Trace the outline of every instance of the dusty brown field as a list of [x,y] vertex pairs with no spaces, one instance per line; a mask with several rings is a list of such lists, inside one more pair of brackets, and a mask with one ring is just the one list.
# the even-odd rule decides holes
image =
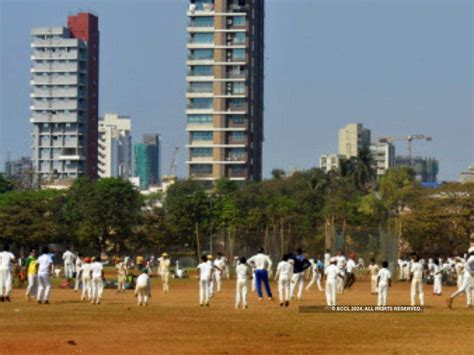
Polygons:
[[[423,314],[327,314],[303,314],[298,312],[298,306],[295,302],[287,309],[281,309],[276,301],[257,301],[256,294],[250,294],[250,304],[247,310],[234,310],[234,280],[224,282],[224,291],[212,299],[210,308],[199,308],[198,303],[198,284],[196,278],[186,280],[172,280],[171,294],[162,294],[159,289],[159,279],[153,279],[153,296],[148,307],[137,307],[131,290],[124,294],[116,294],[114,290],[105,290],[103,305],[95,306],[79,302],[79,296],[71,290],[53,289],[50,305],[40,305],[23,299],[23,290],[14,290],[12,303],[0,303],[0,354],[25,353],[50,354],[80,353],[129,353],[133,354],[152,353],[235,353],[239,352],[282,353],[289,352],[322,353],[474,353],[474,308],[464,309],[465,297],[458,299],[453,310],[447,310],[444,297],[431,296],[431,286],[424,287],[427,306]],[[369,282],[356,282],[354,289],[338,297],[338,305],[373,305],[377,299],[369,293]],[[389,292],[389,304],[407,304],[409,299],[409,289],[407,284],[396,282]],[[318,305],[324,303],[323,293],[317,292],[315,285],[310,293],[304,293],[303,305]],[[445,296],[452,292],[454,288],[444,288]],[[276,284],[272,283],[272,290],[276,293]]]

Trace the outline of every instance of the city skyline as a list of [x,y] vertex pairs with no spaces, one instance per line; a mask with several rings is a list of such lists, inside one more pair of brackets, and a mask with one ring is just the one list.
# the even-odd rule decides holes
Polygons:
[[[414,155],[435,156],[440,160],[440,180],[458,180],[460,172],[465,170],[473,161],[471,39],[471,4],[463,2],[427,4],[423,1],[411,4],[382,3],[377,5],[295,1],[296,6],[291,6],[288,1],[267,1],[265,24],[265,142],[263,150],[264,177],[269,177],[272,168],[307,168],[317,166],[319,155],[337,150],[337,131],[348,122],[360,122],[372,128],[374,138],[387,135],[401,136],[420,133],[434,137],[432,143],[414,143]],[[140,2],[136,8],[130,3],[117,3],[112,9],[111,2],[82,2],[83,7],[59,2],[48,3],[23,1],[19,3],[2,2],[2,93],[0,151],[0,164],[3,168],[7,150],[15,158],[31,154],[31,127],[29,123],[29,84],[30,32],[33,27],[54,24],[63,25],[65,17],[79,11],[93,10],[101,18],[100,117],[106,112],[118,112],[134,117],[134,138],[148,132],[161,131],[163,139],[163,166],[167,168],[175,144],[183,148],[186,141],[185,127],[186,55],[186,19],[187,1]],[[126,29],[119,28],[121,21],[131,10],[138,19]],[[179,158],[179,176],[186,176],[185,152],[182,148]],[[406,146],[397,143],[397,154],[405,154]],[[151,54],[163,53],[164,48],[168,54],[149,58]],[[5,30],[14,23],[18,31]],[[134,42],[138,35],[144,40]],[[324,29],[330,39],[323,37]],[[156,9],[156,20],[151,14]]]

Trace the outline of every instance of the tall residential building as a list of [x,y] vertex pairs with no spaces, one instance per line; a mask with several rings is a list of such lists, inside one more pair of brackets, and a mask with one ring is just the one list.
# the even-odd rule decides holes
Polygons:
[[160,136],[157,134],[145,134],[143,137],[143,143],[134,144],[134,176],[139,178],[139,185],[141,190],[147,190],[150,186],[159,184],[160,180],[160,167],[161,163],[160,158]]
[[187,46],[188,51],[187,64],[187,113],[188,151],[188,170],[190,178],[211,181],[224,177],[234,180],[260,180],[262,172],[264,55],[264,0],[190,0],[187,14],[189,19],[187,30],[189,34]]
[[120,116],[114,113],[106,113],[103,118],[99,121],[98,164],[98,173],[100,178],[109,177],[123,177],[125,180],[131,177],[132,160],[131,151],[131,121],[129,116]]
[[93,178],[97,177],[98,109],[99,34],[97,17],[87,12],[68,17],[68,27],[38,27],[32,29],[32,78],[31,107],[32,115],[30,120],[33,125],[33,168],[36,181],[40,184],[50,179],[74,178],[84,175]]
[[374,165],[373,167],[376,173],[377,177],[384,175],[389,168],[395,166],[395,149],[394,145],[388,142],[374,142],[369,147],[371,155]]
[[344,127],[339,130],[339,154],[346,156],[346,158],[357,157],[361,149],[368,149],[370,144],[371,138],[370,130],[363,127],[363,124],[355,123],[350,123]]

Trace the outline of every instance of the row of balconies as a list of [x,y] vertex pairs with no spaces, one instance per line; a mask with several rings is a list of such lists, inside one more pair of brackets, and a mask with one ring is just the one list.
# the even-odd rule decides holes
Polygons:
[[77,98],[75,97],[86,98],[87,96],[87,92],[85,88],[76,86],[66,89],[61,89],[55,88],[54,89],[52,85],[48,85],[48,89],[39,88],[38,86],[34,86],[32,92],[30,93],[30,97],[35,98],[45,97],[46,98]]
[[83,85],[87,85],[87,79],[85,76],[81,78],[76,75],[66,76],[54,76],[50,75],[46,76],[38,76],[36,75],[30,82],[31,85]]
[[80,60],[87,61],[87,53],[81,53],[75,49],[71,51],[58,51],[54,52],[50,51],[33,51],[31,56],[31,60]]
[[85,72],[86,70],[85,64],[83,62],[65,63],[53,63],[53,60],[48,63],[39,63],[35,62],[31,67],[31,72],[69,72],[74,73],[80,71]]

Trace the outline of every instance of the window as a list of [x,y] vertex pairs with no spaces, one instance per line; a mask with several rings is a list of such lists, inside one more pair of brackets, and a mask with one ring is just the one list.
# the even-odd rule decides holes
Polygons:
[[234,43],[237,44],[244,43],[245,41],[245,33],[243,32],[237,32],[234,37],[233,40]]
[[191,43],[213,43],[214,41],[214,34],[212,33],[194,33],[191,37]]
[[191,156],[194,157],[211,157],[212,155],[212,148],[192,148],[191,151]]
[[244,171],[244,167],[241,165],[233,165],[231,169],[232,171],[232,173],[238,174],[242,174]]
[[191,174],[212,174],[212,165],[210,164],[194,164],[190,166],[190,170]]
[[233,49],[232,52],[232,58],[235,59],[244,60],[245,58],[245,49]]
[[209,66],[195,66],[191,67],[191,73],[192,75],[201,76],[213,76],[214,74],[213,66]]
[[232,132],[230,135],[231,139],[235,141],[243,141],[245,139],[245,135],[244,132],[240,132],[241,131],[237,132]]
[[195,98],[190,100],[190,104],[191,108],[200,109],[212,109],[213,107],[213,99],[211,98]]
[[243,124],[244,122],[244,116],[240,115],[232,115],[228,116],[229,123],[236,124]]
[[212,17],[202,16],[204,17],[196,17],[192,22],[192,26],[195,27],[214,27],[214,18]]
[[191,59],[212,60],[214,55],[214,51],[211,49],[196,49],[191,51],[190,56]]
[[188,123],[193,124],[207,124],[212,123],[212,115],[188,115]]
[[245,155],[245,149],[243,148],[234,148],[230,149],[230,155],[235,158],[243,158]]
[[192,140],[202,140],[209,141],[213,139],[213,135],[212,131],[194,131],[196,132],[191,132],[191,136]]
[[231,98],[233,99],[228,99],[228,102],[229,106],[238,107],[243,107],[245,103],[245,100],[242,98]]
[[235,82],[233,83],[232,92],[234,94],[244,94],[245,92],[245,83],[243,82]]
[[245,20],[245,16],[234,16],[233,19],[233,25],[236,26],[244,26],[246,22]]
[[190,92],[211,93],[213,92],[213,83],[211,82],[191,82],[189,89]]

